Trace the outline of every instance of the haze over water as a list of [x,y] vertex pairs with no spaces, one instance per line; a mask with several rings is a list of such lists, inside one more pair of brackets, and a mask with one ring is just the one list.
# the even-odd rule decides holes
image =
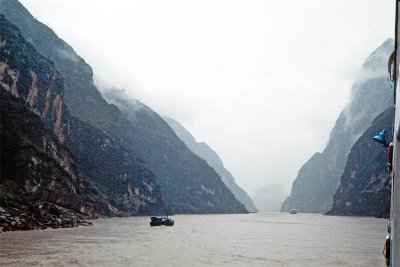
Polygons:
[[116,218],[95,220],[93,227],[21,232],[9,232],[0,235],[0,266],[201,266],[205,265],[212,266],[384,266],[384,258],[382,252],[386,231],[386,221],[382,219],[359,217],[347,217],[325,216],[318,214],[301,214],[293,215],[281,213],[260,213],[256,214],[230,215],[174,215],[175,227],[149,227],[149,217]]

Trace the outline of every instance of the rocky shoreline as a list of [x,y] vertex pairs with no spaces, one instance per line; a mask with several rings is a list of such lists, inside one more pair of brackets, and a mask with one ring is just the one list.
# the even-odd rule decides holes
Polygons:
[[[60,228],[70,228],[80,226],[89,226],[93,224],[86,219],[96,219],[94,218],[90,218],[86,215],[75,212],[52,203],[39,201],[38,202],[30,203],[20,201],[16,202],[3,198],[0,207],[0,233],[2,232],[24,230],[37,230],[51,228],[55,229]],[[4,203],[8,207],[6,211],[3,207]]]

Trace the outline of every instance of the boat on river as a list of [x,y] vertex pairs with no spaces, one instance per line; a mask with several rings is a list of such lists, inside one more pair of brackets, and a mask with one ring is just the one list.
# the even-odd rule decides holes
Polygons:
[[172,226],[174,225],[174,221],[171,219],[167,217],[169,216],[163,217],[156,217],[154,216],[149,218],[151,219],[150,223],[150,226]]

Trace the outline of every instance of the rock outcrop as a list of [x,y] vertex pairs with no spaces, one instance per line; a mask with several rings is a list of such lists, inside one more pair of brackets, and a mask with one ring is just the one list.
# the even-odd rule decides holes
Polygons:
[[72,115],[96,126],[103,125],[111,126],[117,119],[120,114],[117,107],[112,105],[108,105],[96,88],[93,83],[93,72],[91,68],[80,56],[76,54],[72,47],[57,36],[54,31],[44,24],[36,20],[23,5],[16,0],[2,0],[0,3],[0,14],[5,15],[8,20],[19,28],[23,37],[42,55],[54,63],[56,69],[60,72],[64,79],[65,89],[63,97]]
[[32,229],[41,228],[51,225],[52,227],[77,225],[81,219],[103,216],[120,216],[152,213],[163,207],[159,185],[155,181],[155,176],[144,166],[130,157],[124,150],[120,149],[111,138],[95,127],[71,116],[63,100],[64,90],[64,81],[62,76],[55,68],[54,64],[38,53],[33,46],[24,39],[16,26],[8,22],[4,16],[0,14],[0,64],[1,110],[1,158],[0,205],[3,215],[0,223],[4,230]]
[[282,206],[282,211],[287,211],[294,207],[301,212],[317,212],[324,213],[331,209],[333,202],[333,196],[340,184],[340,178],[345,167],[347,158],[351,148],[357,140],[371,124],[373,120],[393,103],[393,91],[387,77],[387,61],[393,50],[393,39],[388,39],[368,57],[362,67],[361,75],[352,87],[351,96],[351,101],[340,115],[330,135],[328,143],[323,152],[314,154],[309,161],[302,166],[298,173],[298,175],[292,185],[292,190],[290,195],[285,201]]
[[240,202],[244,204],[246,208],[249,212],[256,212],[258,211],[249,195],[242,188],[236,184],[235,180],[231,173],[225,168],[223,162],[215,151],[204,142],[197,142],[190,132],[183,127],[180,123],[173,119],[169,117],[163,117],[168,124],[191,151],[206,161],[210,167],[214,168],[214,169],[220,176],[222,180]]
[[0,23],[0,47],[1,51],[0,56],[0,85],[16,97],[23,99],[29,105],[30,109],[44,121],[53,131],[61,143],[64,139],[64,127],[68,122],[63,115],[64,106],[62,96],[64,87],[62,75],[54,69],[54,65],[41,55],[37,53],[31,44],[25,41],[19,32],[18,28],[6,22],[4,15],[0,17]]
[[389,108],[374,120],[371,127],[360,137],[352,148],[349,154],[346,166],[343,173],[340,186],[334,195],[333,208],[326,214],[333,215],[349,215],[364,216],[389,217],[390,211],[390,197],[391,193],[389,184],[390,180],[387,166],[388,158],[386,149],[372,140],[372,137],[383,129],[387,130],[389,134],[389,140],[392,140],[393,124],[392,126],[394,112],[393,108]]
[[69,227],[76,226],[80,220],[94,218],[101,214],[114,215],[106,203],[95,201],[96,191],[84,181],[77,171],[70,153],[67,148],[60,143],[52,131],[46,127],[40,117],[33,113],[22,100],[18,99],[0,85],[1,152],[0,207],[0,231],[15,230],[42,229],[48,227]]
[[71,117],[68,131],[65,143],[70,149],[74,156],[78,168],[94,186],[100,190],[114,206],[128,215],[161,214],[166,213],[166,208],[162,200],[162,196],[160,187],[155,176],[144,164],[140,162],[118,144],[109,136],[95,127],[74,117]]

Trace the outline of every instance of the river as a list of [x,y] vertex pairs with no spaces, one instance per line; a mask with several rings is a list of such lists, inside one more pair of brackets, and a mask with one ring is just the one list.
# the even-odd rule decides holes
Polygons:
[[312,214],[258,213],[242,215],[174,215],[175,225],[171,227],[149,227],[149,217],[139,217],[100,219],[93,221],[93,226],[64,229],[54,229],[30,231],[11,232],[0,234],[0,266],[209,266],[350,266],[384,266],[384,258],[382,252],[386,231],[386,220],[362,217],[341,217]]

